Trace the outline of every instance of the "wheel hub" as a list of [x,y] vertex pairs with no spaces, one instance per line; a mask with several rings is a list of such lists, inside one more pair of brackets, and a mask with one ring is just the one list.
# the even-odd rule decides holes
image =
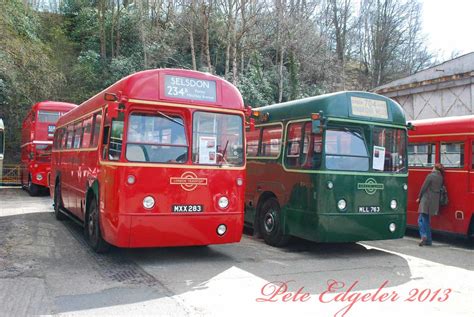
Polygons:
[[273,212],[271,211],[265,214],[264,223],[265,230],[269,233],[273,231],[275,226],[275,217]]
[[94,220],[93,213],[90,213],[89,217],[88,226],[89,236],[92,237],[94,236]]

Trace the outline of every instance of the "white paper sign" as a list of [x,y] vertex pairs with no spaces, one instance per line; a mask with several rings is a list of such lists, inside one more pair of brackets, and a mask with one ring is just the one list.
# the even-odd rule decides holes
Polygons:
[[208,137],[202,136],[200,137],[199,138],[199,163],[202,164],[216,164],[217,158],[216,152],[217,146],[216,141],[216,137]]
[[373,169],[382,171],[384,170],[385,156],[385,148],[383,147],[378,146],[374,146],[373,159]]

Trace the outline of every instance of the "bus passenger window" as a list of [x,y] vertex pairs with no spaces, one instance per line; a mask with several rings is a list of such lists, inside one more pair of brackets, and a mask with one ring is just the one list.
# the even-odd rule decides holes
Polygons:
[[93,118],[93,124],[92,122],[93,129],[92,127],[93,132],[92,137],[90,144],[93,148],[97,147],[99,142],[98,143],[100,132],[102,117],[103,116],[99,113],[96,113]]
[[47,111],[43,111],[41,110],[39,111],[38,112],[38,121],[40,122],[49,123],[53,123],[57,122],[60,116],[60,112]]
[[60,149],[66,149],[67,147],[68,131],[67,132],[66,128],[62,128],[63,131],[62,136],[60,142]]
[[472,169],[474,169],[474,141],[473,141],[471,146],[472,150],[472,156],[471,154],[472,160]]
[[109,146],[109,159],[112,160],[119,160],[122,150],[123,130],[124,126],[124,122],[122,121],[116,120],[112,120],[112,125]]
[[411,167],[433,167],[435,162],[435,155],[436,151],[435,144],[408,144],[408,165]]
[[67,129],[68,133],[67,134],[66,147],[67,149],[71,149],[73,144],[73,140],[74,134],[73,125],[69,125]]
[[276,158],[280,155],[280,150],[282,134],[282,128],[279,124],[278,126],[266,127],[263,128],[262,137],[261,147],[259,156],[264,157],[271,157]]
[[81,144],[82,132],[82,124],[81,122],[75,124],[75,130],[74,135],[73,148],[75,149],[79,149]]
[[83,148],[87,148],[91,147],[91,142],[90,144],[91,139],[92,123],[92,117],[89,117],[84,121],[83,126],[84,131],[83,134],[81,147]]
[[258,150],[260,135],[261,130],[260,128],[256,128],[252,131],[247,131],[247,156],[250,157],[256,157],[258,154]]
[[302,123],[293,123],[288,126],[287,145],[286,153],[285,162],[288,167],[299,167],[300,163],[299,161],[301,148],[302,127]]
[[440,158],[440,163],[444,165],[444,167],[453,168],[462,168],[464,165],[464,143],[441,143],[440,148],[441,157]]
[[110,126],[104,126],[103,132],[102,149],[102,158],[105,159],[107,158],[108,147],[108,143],[109,137]]
[[322,134],[313,134],[312,129],[312,122],[307,122],[304,127],[303,146],[302,156],[300,158],[301,167],[307,169],[319,169],[321,165],[322,159]]

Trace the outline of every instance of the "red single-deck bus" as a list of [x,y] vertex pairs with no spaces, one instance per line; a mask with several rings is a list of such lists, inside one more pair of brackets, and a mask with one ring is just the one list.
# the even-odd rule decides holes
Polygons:
[[426,177],[431,171],[435,163],[442,163],[445,168],[444,182],[448,192],[449,202],[447,206],[441,207],[439,215],[431,217],[431,226],[434,231],[443,232],[472,237],[474,233],[474,220],[473,216],[474,206],[474,116],[463,116],[412,121],[415,130],[409,131],[409,144],[408,148],[409,160],[409,172],[408,183],[409,187],[407,221],[409,227],[417,227],[418,207],[416,200],[422,185]]
[[51,151],[56,124],[57,121],[61,116],[77,106],[76,104],[52,101],[44,101],[35,104],[28,113],[22,124],[21,166],[21,183],[22,187],[27,189],[30,195],[34,196],[38,194],[39,190],[48,188],[47,177],[50,170]]
[[60,119],[55,136],[52,163],[52,178],[50,190],[54,198],[55,214],[58,220],[68,216],[85,226],[85,235],[91,247],[97,252],[107,251],[109,244],[120,247],[147,247],[221,244],[240,241],[243,228],[243,203],[245,172],[244,141],[244,107],[241,95],[233,85],[218,77],[194,71],[170,69],[158,69],[132,74],[99,93]]

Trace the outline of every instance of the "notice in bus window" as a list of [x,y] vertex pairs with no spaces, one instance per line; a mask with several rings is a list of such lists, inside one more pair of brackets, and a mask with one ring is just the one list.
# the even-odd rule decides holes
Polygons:
[[215,81],[192,78],[169,75],[165,75],[165,96],[168,97],[183,99],[211,102],[216,102],[216,83]]
[[388,119],[388,114],[387,105],[386,101],[356,97],[351,97],[352,113],[353,115],[360,116],[375,118]]
[[216,142],[216,138],[214,137],[202,136],[199,139],[199,163],[202,164],[216,164],[217,160],[216,159],[216,151],[217,147]]
[[385,156],[385,148],[383,147],[378,146],[374,146],[373,159],[373,169],[375,170],[379,170],[383,171],[384,170]]

